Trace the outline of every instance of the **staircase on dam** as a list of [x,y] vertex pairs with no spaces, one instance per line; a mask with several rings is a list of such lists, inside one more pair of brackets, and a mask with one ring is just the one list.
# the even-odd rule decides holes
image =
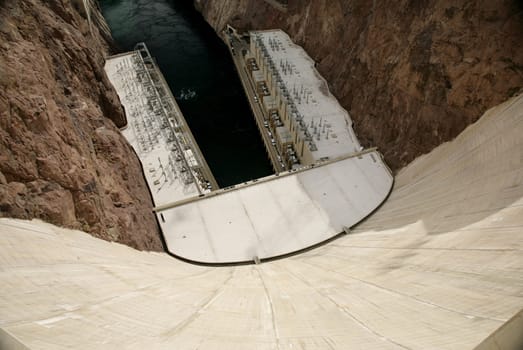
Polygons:
[[216,267],[188,264],[161,253],[140,252],[126,246],[97,239],[83,232],[64,229],[38,221],[0,220],[0,348],[33,349],[323,349],[522,349],[521,311],[523,305],[523,99],[520,95],[490,110],[454,140],[417,159],[398,174],[387,202],[349,234],[320,247],[288,258],[255,265]]

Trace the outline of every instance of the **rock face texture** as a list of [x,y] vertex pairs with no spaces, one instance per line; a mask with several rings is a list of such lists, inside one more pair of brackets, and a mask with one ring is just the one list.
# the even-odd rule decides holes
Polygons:
[[242,30],[257,29],[282,28],[317,61],[319,70],[329,83],[332,91],[351,115],[355,129],[363,144],[378,146],[392,169],[399,169],[417,156],[454,137],[475,120],[487,109],[516,94],[523,87],[523,46],[520,41],[523,31],[523,3],[519,1],[483,1],[461,0],[457,1],[357,0],[301,0],[289,1],[287,12],[281,12],[267,1],[255,0],[196,0],[195,4],[210,24],[219,32],[228,23]]
[[152,203],[137,157],[117,129],[126,125],[125,116],[115,92],[105,76],[103,69],[104,53],[108,52],[108,45],[94,25],[90,31],[82,1],[54,0],[5,0],[0,2],[0,216],[23,218],[39,218],[58,225],[84,230],[103,239],[124,243],[139,249],[162,250],[162,245],[156,221],[151,211]]

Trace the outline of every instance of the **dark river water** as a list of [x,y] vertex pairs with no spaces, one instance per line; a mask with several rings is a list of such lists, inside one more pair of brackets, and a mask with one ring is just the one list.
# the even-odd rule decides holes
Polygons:
[[193,7],[192,0],[100,0],[102,11],[112,31],[113,36],[121,51],[131,51],[136,43],[144,41],[156,59],[204,155],[220,187],[224,187],[268,175],[273,172],[233,63],[225,44],[219,39],[213,30]]

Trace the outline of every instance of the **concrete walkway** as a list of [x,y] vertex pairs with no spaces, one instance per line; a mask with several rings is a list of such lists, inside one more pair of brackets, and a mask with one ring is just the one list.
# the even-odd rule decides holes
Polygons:
[[0,219],[0,345],[22,343],[33,349],[306,349],[472,349],[523,308],[523,132],[523,99],[522,95],[490,111],[455,140],[418,159],[397,176],[394,190],[385,205],[352,233],[322,247],[294,257],[263,264],[219,268],[195,266],[174,259],[164,254],[139,252],[122,245],[101,241],[81,232],[61,229],[48,224]]

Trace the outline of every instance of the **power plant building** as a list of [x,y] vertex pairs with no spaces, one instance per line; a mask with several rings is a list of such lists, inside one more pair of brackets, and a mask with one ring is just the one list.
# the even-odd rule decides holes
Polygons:
[[329,91],[328,84],[315,68],[315,63],[300,46],[294,44],[286,33],[280,30],[250,31],[250,53],[246,55],[247,67],[253,79],[256,83],[263,106],[270,117],[269,124],[276,137],[279,151],[288,163],[292,163],[292,155],[296,156],[300,164],[307,165],[339,157],[359,151],[361,147],[352,128],[352,121],[347,111],[341,107],[337,100]]

